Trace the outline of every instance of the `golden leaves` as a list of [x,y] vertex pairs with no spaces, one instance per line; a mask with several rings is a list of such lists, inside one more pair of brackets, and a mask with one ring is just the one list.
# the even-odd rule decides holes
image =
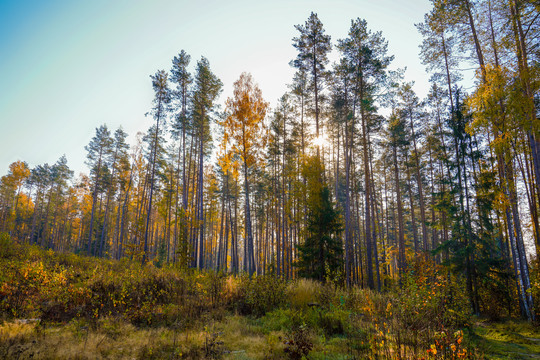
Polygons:
[[222,162],[231,161],[234,154],[238,154],[244,162],[245,166],[250,167],[259,161],[261,157],[261,151],[266,147],[267,139],[264,121],[269,104],[263,99],[261,90],[253,81],[251,74],[246,73],[242,73],[240,77],[234,84],[233,97],[226,100],[227,116],[220,124],[224,126],[223,151],[227,153],[227,149],[230,145],[230,151],[232,155],[222,157]]

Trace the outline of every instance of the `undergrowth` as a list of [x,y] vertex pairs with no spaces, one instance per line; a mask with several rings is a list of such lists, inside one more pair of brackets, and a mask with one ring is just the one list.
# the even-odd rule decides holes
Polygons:
[[195,271],[166,266],[159,268],[127,261],[113,261],[45,251],[37,247],[10,243],[10,247],[0,244],[0,315],[3,324],[0,328],[0,358],[86,358],[195,359],[199,358],[264,359],[333,359],[436,359],[481,358],[477,343],[470,341],[471,322],[459,279],[454,278],[440,267],[418,258],[400,284],[381,292],[355,288],[347,289],[332,283],[325,284],[305,279],[287,281],[271,276],[234,276],[211,271]]

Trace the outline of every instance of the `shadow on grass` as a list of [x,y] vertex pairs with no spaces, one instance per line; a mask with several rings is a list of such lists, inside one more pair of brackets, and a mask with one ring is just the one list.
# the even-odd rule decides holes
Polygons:
[[540,328],[534,326],[526,322],[522,322],[513,320],[494,323],[479,323],[471,336],[471,340],[484,352],[487,359],[540,359]]

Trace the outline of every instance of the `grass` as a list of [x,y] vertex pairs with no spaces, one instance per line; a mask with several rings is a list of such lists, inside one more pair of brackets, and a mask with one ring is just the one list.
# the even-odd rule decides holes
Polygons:
[[486,355],[486,358],[493,359],[540,359],[540,328],[527,322],[511,319],[500,322],[478,322],[472,332],[471,337],[474,342]]
[[[92,324],[83,319],[75,319],[65,324],[43,324],[36,322],[5,321],[0,327],[0,358],[13,359],[196,359],[204,358],[213,359],[286,359],[284,340],[289,332],[289,325],[275,320],[286,317],[288,312],[274,311],[261,318],[228,313],[216,318],[209,317],[200,321],[189,329],[180,329],[174,326],[138,327],[120,317],[105,317]],[[540,359],[540,329],[528,323],[515,320],[507,320],[503,322],[479,322],[469,330],[468,339],[486,359]],[[357,347],[363,347],[364,352],[369,349],[368,339],[362,344],[358,341],[359,337],[343,335],[325,336],[322,330],[311,327],[309,336],[313,346],[308,359],[356,359]]]
[[0,256],[0,359],[243,359],[300,359],[308,353],[307,359],[475,359],[482,358],[505,359],[534,359],[540,351],[540,334],[537,327],[515,320],[499,323],[474,321],[468,314],[466,299],[460,297],[464,285],[437,265],[420,263],[417,273],[426,275],[406,278],[401,287],[389,288],[380,293],[358,288],[349,289],[305,279],[286,281],[268,276],[254,277],[225,275],[213,272],[188,271],[172,267],[158,268],[150,264],[145,266],[127,261],[112,261],[44,251],[38,248],[15,244]]
[[[105,358],[116,359],[197,359],[201,358],[242,359],[285,359],[283,340],[287,331],[267,331],[265,322],[248,317],[231,314],[200,328],[180,331],[170,327],[139,328],[121,319],[105,318],[93,326],[81,321],[74,320],[64,325],[43,326],[38,323],[5,322],[0,327],[0,358],[13,359],[97,359]],[[480,323],[473,328],[473,340],[483,352],[486,359],[536,359],[540,353],[540,331],[529,324],[513,320],[499,323]],[[309,355],[309,359],[352,359],[350,339],[344,336],[335,336],[328,338],[311,333],[314,348]],[[220,343],[211,350],[213,343]],[[219,334],[214,339],[212,334]]]
[[245,317],[230,314],[219,322],[215,322],[210,325],[194,329],[179,331],[171,327],[139,328],[123,320],[111,318],[103,319],[93,326],[82,321],[72,321],[65,325],[44,326],[39,324],[23,324],[12,322],[5,322],[0,328],[0,358],[11,359],[99,359],[103,358],[120,359],[126,358],[133,359],[184,359],[217,358],[232,359],[245,357],[251,359],[280,359],[283,354],[280,339],[284,334],[277,331],[265,335],[259,325]]
[[[41,359],[99,359],[103,358],[156,359],[193,359],[206,358],[239,359],[285,359],[284,347],[285,331],[266,331],[265,323],[252,318],[232,314],[224,317],[221,321],[215,322],[189,330],[177,331],[169,327],[139,328],[119,319],[107,318],[100,321],[94,327],[82,321],[73,321],[65,325],[44,326],[37,324],[20,324],[5,322],[0,328],[1,345],[0,358]],[[326,341],[322,337],[311,334],[315,346],[310,354],[310,359],[344,359],[347,355],[345,337],[335,337]]]

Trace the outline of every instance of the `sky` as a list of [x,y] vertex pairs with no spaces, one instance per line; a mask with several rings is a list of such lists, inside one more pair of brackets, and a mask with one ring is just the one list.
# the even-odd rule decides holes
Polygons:
[[126,0],[64,0],[0,0],[0,175],[6,174],[10,163],[19,160],[26,161],[30,167],[45,163],[54,164],[64,153],[76,175],[87,172],[85,147],[94,135],[97,127],[105,123],[112,132],[120,126],[129,134],[128,142],[133,143],[137,132],[148,130],[153,120],[145,115],[151,108],[153,96],[150,75],[161,69],[170,70],[172,60],[183,48],[192,58],[191,69],[203,55],[208,59],[212,70],[224,83],[220,104],[232,93],[233,82],[245,71],[251,73],[271,107],[285,93],[294,73],[288,62],[297,56],[291,39],[299,34],[293,25],[304,24],[312,11],[317,13],[333,43],[347,35],[352,19],[365,18],[371,31],[380,31],[388,41],[389,54],[395,56],[393,68],[407,67],[405,81],[415,81],[414,89],[421,98],[427,94],[429,76],[418,56],[421,37],[413,24],[421,22],[430,8],[429,0],[391,0],[319,1],[275,0],[271,1],[151,0],[146,1]]

